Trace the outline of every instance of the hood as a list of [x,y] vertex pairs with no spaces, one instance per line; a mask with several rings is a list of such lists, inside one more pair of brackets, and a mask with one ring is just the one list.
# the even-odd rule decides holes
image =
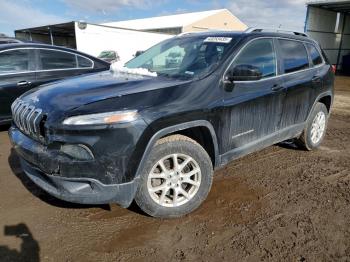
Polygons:
[[84,105],[107,99],[124,96],[130,94],[148,91],[156,89],[169,87],[186,82],[182,80],[177,80],[160,77],[145,76],[130,74],[116,74],[111,71],[106,71],[101,73],[97,73],[71,78],[61,81],[48,84],[32,90],[24,94],[21,99],[33,105],[37,108],[41,108],[44,112],[49,113],[52,111],[59,112],[66,112]]

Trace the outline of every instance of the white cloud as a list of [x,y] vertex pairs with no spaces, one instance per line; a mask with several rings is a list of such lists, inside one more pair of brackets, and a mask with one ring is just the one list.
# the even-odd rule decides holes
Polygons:
[[163,0],[109,0],[63,0],[66,4],[75,9],[87,11],[93,13],[100,13],[107,14],[111,11],[114,11],[121,8],[126,7],[134,7],[139,9],[150,8],[152,5],[162,3],[165,1]]
[[0,13],[0,31],[7,34],[13,34],[13,29],[18,29],[39,26],[67,21],[67,19],[63,17],[55,15],[49,14],[39,10],[38,8],[32,7],[28,1],[20,1],[0,0],[1,4]]
[[249,26],[257,27],[272,28],[280,27],[282,28],[303,31],[304,24],[306,15],[306,0],[272,0],[268,1],[260,0],[252,0],[248,1],[242,0],[234,0],[228,2],[227,7],[232,13],[238,17]]

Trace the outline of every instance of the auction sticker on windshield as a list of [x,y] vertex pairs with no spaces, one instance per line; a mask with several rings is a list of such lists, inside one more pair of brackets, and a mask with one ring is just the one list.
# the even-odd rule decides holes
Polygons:
[[221,43],[230,43],[232,39],[233,38],[225,37],[208,37],[203,41],[206,42]]

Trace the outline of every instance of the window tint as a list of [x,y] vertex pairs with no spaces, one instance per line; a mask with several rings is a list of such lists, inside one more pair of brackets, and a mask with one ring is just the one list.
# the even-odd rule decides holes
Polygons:
[[78,55],[77,57],[78,63],[78,67],[81,68],[92,68],[93,66],[93,62],[90,60],[84,57]]
[[283,66],[284,64],[285,73],[289,73],[304,69],[309,68],[309,62],[307,53],[303,43],[301,42],[294,41],[288,40],[278,40],[280,44],[282,54]]
[[18,50],[13,50],[7,51],[0,53],[0,72],[1,74],[8,73],[16,73],[28,71],[30,70],[29,65],[30,57],[30,53],[31,51],[27,49],[20,50],[16,49]]
[[261,40],[256,40],[251,43],[246,47],[244,49],[235,60],[233,67],[243,65],[247,65],[259,68],[259,69],[262,74],[263,78],[271,77],[276,75],[276,58],[274,50],[273,41],[272,39],[263,39]]
[[70,53],[53,50],[40,50],[40,58],[43,70],[58,69],[65,69],[76,68],[77,66],[76,55]]
[[319,52],[314,45],[310,44],[306,44],[308,51],[312,61],[313,65],[315,65],[315,66],[323,63],[322,57],[321,56]]

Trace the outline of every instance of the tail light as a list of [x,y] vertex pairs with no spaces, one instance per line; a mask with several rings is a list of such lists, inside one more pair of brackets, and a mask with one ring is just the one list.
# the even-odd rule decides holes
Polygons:
[[335,75],[336,71],[336,65],[332,65],[331,68],[332,66],[332,71]]

